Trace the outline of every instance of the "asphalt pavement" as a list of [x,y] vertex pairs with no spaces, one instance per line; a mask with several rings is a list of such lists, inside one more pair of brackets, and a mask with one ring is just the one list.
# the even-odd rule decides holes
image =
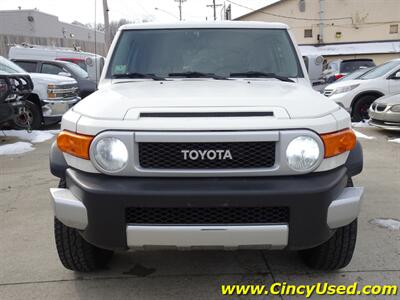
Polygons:
[[[333,284],[351,284],[356,281],[362,284],[400,284],[400,230],[385,227],[385,219],[400,220],[400,143],[389,142],[400,135],[371,128],[357,128],[364,150],[365,168],[362,174],[354,178],[355,185],[366,187],[364,201],[360,217],[356,250],[351,264],[343,270],[329,273],[310,270],[304,265],[295,252],[269,251],[163,251],[117,253],[106,271],[87,274],[77,273],[64,269],[57,256],[53,234],[53,216],[48,188],[57,186],[58,180],[50,174],[48,166],[48,154],[51,140],[33,144],[34,151],[16,155],[0,155],[0,299],[189,299],[229,299],[220,293],[220,284],[262,284],[269,285],[275,282],[303,284],[326,282]],[[17,137],[3,137],[0,130],[0,146],[17,142]],[[349,299],[345,297],[314,296],[313,299]],[[375,299],[372,297],[354,296],[350,299]],[[398,299],[398,296],[389,297],[377,296],[376,299]],[[248,296],[244,299],[264,299],[260,296]],[[277,299],[293,299],[289,297],[276,297]],[[268,295],[265,299],[276,299]]]

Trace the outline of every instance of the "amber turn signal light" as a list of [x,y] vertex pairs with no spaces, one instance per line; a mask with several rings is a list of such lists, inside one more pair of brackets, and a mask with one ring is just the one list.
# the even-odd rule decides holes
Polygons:
[[350,129],[346,129],[337,132],[326,134],[321,135],[325,148],[325,153],[324,157],[327,158],[339,155],[347,151],[350,151],[355,148],[356,144],[356,137],[354,132]]
[[57,139],[57,146],[61,151],[80,158],[84,159],[89,160],[89,148],[92,141],[94,137],[93,136],[83,135],[67,131],[63,131],[58,134]]

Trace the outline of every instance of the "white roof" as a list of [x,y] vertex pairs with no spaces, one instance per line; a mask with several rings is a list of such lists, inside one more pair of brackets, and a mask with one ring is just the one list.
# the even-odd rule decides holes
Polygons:
[[41,45],[30,45],[30,44],[26,46],[17,44],[17,45],[10,47],[10,51],[12,49],[32,49],[40,51],[40,50],[49,51],[57,51],[67,53],[76,54],[80,54],[84,56],[94,56],[101,57],[101,55],[96,54],[79,50],[75,50],[71,48],[60,47],[45,45],[47,46]]
[[286,29],[289,27],[285,24],[281,23],[257,22],[253,21],[218,21],[196,22],[189,22],[181,21],[183,22],[160,23],[152,22],[136,24],[129,24],[121,26],[119,30],[140,29],[164,29],[187,28],[257,28],[262,28],[269,29],[267,28],[278,29]]
[[362,43],[340,44],[335,45],[315,46],[308,46],[304,45],[299,47],[302,55],[320,55],[324,56],[341,55],[369,54],[390,53],[400,53],[400,41],[394,41],[392,42],[380,42]]

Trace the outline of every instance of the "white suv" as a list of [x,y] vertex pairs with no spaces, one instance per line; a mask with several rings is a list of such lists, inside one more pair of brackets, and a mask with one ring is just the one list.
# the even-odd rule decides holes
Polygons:
[[357,223],[363,188],[353,186],[351,178],[362,171],[362,149],[351,129],[350,115],[343,109],[311,88],[303,61],[286,25],[260,22],[224,22],[190,23],[181,22],[176,24],[144,24],[123,26],[118,33],[108,55],[99,90],[86,98],[64,115],[61,132],[51,150],[50,164],[52,173],[60,179],[59,187],[51,189],[55,218],[55,234],[58,254],[63,265],[70,270],[89,271],[105,266],[114,251],[131,249],[164,248],[191,249],[203,248],[220,249],[258,248],[299,250],[310,267],[330,270],[344,267],[351,261],[357,234]]
[[364,119],[368,119],[368,112],[369,108],[374,101],[384,95],[394,94],[400,92],[400,59],[394,59],[372,69],[360,77],[359,79],[334,83],[328,86],[324,90],[324,95],[328,97],[349,111],[356,122]]

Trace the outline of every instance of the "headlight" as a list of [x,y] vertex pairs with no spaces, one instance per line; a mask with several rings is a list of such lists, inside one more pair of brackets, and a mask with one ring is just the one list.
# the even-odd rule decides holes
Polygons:
[[394,112],[400,112],[400,105],[395,105],[391,107],[390,110]]
[[106,171],[111,172],[115,172],[123,169],[127,165],[128,161],[128,151],[124,143],[120,140],[116,138],[111,137],[108,137],[98,140],[93,151],[94,157],[99,166]]
[[354,84],[354,85],[339,87],[334,90],[332,94],[339,94],[348,92],[358,87],[360,85],[358,84]]
[[57,97],[56,93],[53,91],[58,87],[54,84],[48,84],[47,92],[48,98],[49,99],[53,99]]
[[316,166],[319,160],[320,156],[320,149],[319,145],[315,139],[311,137],[305,136],[300,136],[291,141],[288,146],[286,151],[286,155],[288,164],[293,170],[300,171],[306,171],[311,169]]

